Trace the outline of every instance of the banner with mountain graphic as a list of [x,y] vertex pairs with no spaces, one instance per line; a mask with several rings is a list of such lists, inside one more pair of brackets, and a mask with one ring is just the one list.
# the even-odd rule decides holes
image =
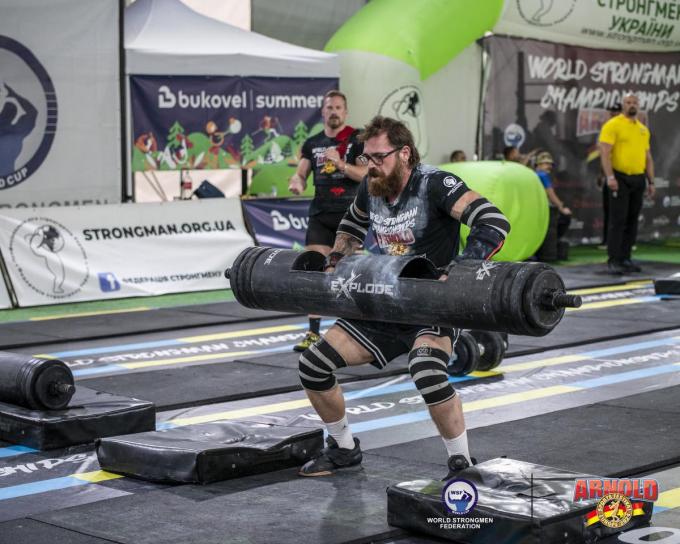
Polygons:
[[260,165],[279,163],[297,164],[300,147],[308,137],[322,129],[321,110],[324,93],[338,87],[337,78],[218,77],[212,76],[131,76],[130,83],[132,122],[132,171],[162,170],[250,168]]

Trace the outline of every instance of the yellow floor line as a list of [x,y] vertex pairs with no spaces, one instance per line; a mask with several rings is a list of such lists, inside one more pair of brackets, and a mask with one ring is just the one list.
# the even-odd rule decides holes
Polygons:
[[283,332],[300,331],[305,328],[297,325],[281,325],[279,326],[274,326],[243,330],[220,333],[178,338],[177,340],[181,342],[192,343],[219,340],[261,334],[265,334]]
[[[169,420],[173,425],[180,426],[191,425],[216,421],[240,419],[257,415],[265,415],[303,408],[312,407],[307,398],[294,401],[290,401],[273,404],[202,415]],[[514,404],[527,401],[582,390],[579,388],[568,386],[554,386],[541,389],[503,395],[497,397],[464,403],[465,412]]]
[[47,316],[31,317],[29,321],[39,321],[63,319],[78,317],[85,317],[99,315],[120,314],[118,313],[136,312],[147,311],[152,308],[147,307],[137,307],[133,308],[116,310],[108,310],[84,312],[68,314]]
[[508,364],[503,363],[499,370],[503,373],[521,371],[569,363],[576,362],[591,358],[585,355],[579,355],[576,354],[572,355],[567,355],[532,361],[522,363]]
[[655,503],[655,506],[667,508],[675,508],[680,507],[680,487],[660,493],[658,499]]
[[636,304],[649,302],[649,300],[644,300],[635,296],[635,298],[628,298],[615,300],[601,301],[583,304],[580,308],[569,308],[565,311],[569,313],[579,311],[589,310]]
[[463,403],[465,413],[485,409],[498,407],[562,394],[574,392],[583,390],[581,388],[560,385],[562,386],[555,386],[504,395],[496,397]]
[[604,286],[582,289],[569,290],[568,294],[583,295],[594,294],[629,290],[634,289],[639,289],[644,287],[653,286],[652,282],[648,280],[638,281],[630,282],[620,285]]
[[282,402],[274,404],[257,406],[246,408],[197,416],[174,419],[170,421],[175,425],[180,426],[197,424],[221,420],[231,420],[260,415],[275,413],[302,408],[310,407],[311,405],[308,399],[301,399],[299,400]]
[[124,477],[120,474],[116,474],[101,470],[96,471],[81,473],[72,474],[71,476],[77,479],[93,483],[120,478]]

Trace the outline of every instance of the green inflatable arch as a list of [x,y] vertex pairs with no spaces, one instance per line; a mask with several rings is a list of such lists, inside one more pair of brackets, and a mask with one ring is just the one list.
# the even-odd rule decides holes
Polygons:
[[446,65],[466,47],[492,29],[500,16],[505,0],[372,0],[357,12],[334,34],[326,45],[325,50],[331,52],[353,50],[377,53],[403,62],[417,69],[423,81]]
[[[445,164],[440,166],[443,170],[451,172],[462,178],[469,188],[477,192],[492,202],[506,215],[511,225],[511,231],[502,249],[493,259],[502,261],[520,261],[534,255],[543,242],[548,227],[549,217],[548,200],[544,189],[536,173],[530,169],[518,163],[501,161],[475,161]],[[461,229],[461,239],[465,241],[470,230],[464,224]]]

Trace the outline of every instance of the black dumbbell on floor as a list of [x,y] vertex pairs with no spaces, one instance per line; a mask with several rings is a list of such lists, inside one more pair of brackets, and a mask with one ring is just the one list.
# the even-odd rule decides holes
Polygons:
[[499,366],[503,359],[507,348],[507,336],[504,338],[502,333],[487,331],[471,330],[470,333],[480,346],[480,360],[476,370],[485,371],[489,371]]
[[459,377],[464,376],[476,370],[477,370],[480,360],[480,352],[479,345],[475,338],[467,331],[461,331],[448,364],[447,369],[448,374],[452,376]]
[[507,336],[496,332],[473,330],[475,331],[462,331],[456,343],[450,360],[447,366],[448,375],[459,377],[467,375],[476,370],[487,371],[498,367],[502,361],[507,347]]

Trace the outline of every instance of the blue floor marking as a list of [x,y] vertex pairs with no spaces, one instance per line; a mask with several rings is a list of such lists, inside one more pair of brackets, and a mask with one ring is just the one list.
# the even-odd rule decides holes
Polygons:
[[[48,355],[55,358],[102,354],[126,350],[134,350],[139,349],[161,347],[182,345],[197,342],[188,342],[177,339],[166,339],[168,340],[151,341],[138,343],[122,344],[77,350],[66,351],[50,353]],[[303,329],[307,327],[308,323],[298,323],[289,325],[298,329]],[[324,320],[320,323],[322,327],[328,327],[336,321],[334,320]],[[199,336],[206,336],[204,335],[185,335],[182,337]]]
[[16,446],[12,446],[0,448],[0,458],[4,458],[9,457],[20,455],[27,453],[34,453],[40,450],[33,449],[28,447],[18,445]]
[[93,482],[76,478],[70,476],[62,477],[8,487],[4,489],[0,488],[0,500],[4,500],[24,496],[78,486],[90,484]]
[[652,376],[676,372],[680,372],[680,365],[676,364],[668,364],[651,368],[619,373],[608,376],[581,381],[572,383],[567,385],[585,389],[599,387],[631,380],[648,378]]

